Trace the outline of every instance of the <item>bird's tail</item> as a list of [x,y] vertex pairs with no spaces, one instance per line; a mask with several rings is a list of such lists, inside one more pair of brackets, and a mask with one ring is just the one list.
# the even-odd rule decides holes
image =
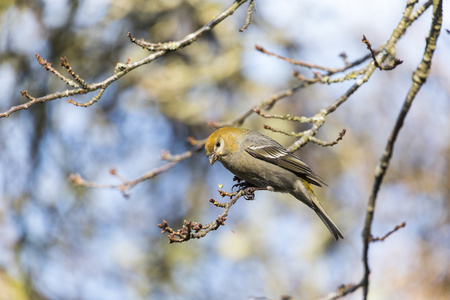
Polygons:
[[324,209],[318,201],[316,199],[315,204],[317,204],[313,208],[314,210],[323,222],[334,237],[336,241],[340,238],[344,239],[343,238],[343,236],[339,229],[334,223],[328,215]]
[[340,238],[344,238],[338,227],[334,223],[329,216],[316,197],[309,183],[303,180],[301,188],[301,193],[295,193],[294,196],[314,210],[337,241]]

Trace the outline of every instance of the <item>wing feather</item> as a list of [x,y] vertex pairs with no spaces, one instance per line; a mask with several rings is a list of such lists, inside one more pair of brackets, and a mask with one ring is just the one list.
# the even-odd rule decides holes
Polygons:
[[[313,172],[308,165],[307,165],[296,156],[289,152],[287,150],[277,143],[276,144],[259,146],[257,145],[251,145],[251,144],[246,147],[246,152],[254,157],[279,166],[296,174],[300,177],[306,180],[311,184],[319,186],[323,184],[326,185],[323,179],[318,175]],[[271,140],[272,144],[275,141]]]

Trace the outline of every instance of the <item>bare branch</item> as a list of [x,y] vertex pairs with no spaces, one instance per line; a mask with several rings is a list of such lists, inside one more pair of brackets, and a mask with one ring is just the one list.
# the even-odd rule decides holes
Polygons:
[[[290,59],[269,51],[262,47],[256,44],[255,49],[265,54],[276,57],[280,59],[295,65],[301,66],[310,69],[315,69],[319,70],[328,71],[324,74],[321,74],[321,76],[327,76],[343,72],[349,69],[359,65],[371,57],[371,54],[365,56],[350,63],[346,60],[344,60],[345,66],[341,68],[331,68],[318,65],[309,63],[299,60]],[[300,76],[298,71],[294,71],[294,76]],[[338,56],[342,57],[342,53]]]
[[335,141],[327,142],[320,140],[314,137],[310,137],[309,140],[314,143],[320,145],[324,147],[332,146],[336,145],[339,141],[343,139],[343,138],[346,133],[346,129],[343,129],[339,134],[338,138]]
[[63,58],[61,58],[61,60],[60,65],[66,69],[69,74],[73,77],[75,81],[85,89],[89,89],[89,85],[77,74],[76,74],[70,66],[68,61],[66,57]]
[[254,106],[253,111],[264,118],[281,119],[281,120],[292,121],[302,123],[309,123],[313,122],[313,118],[309,118],[301,116],[296,116],[291,114],[279,115],[272,115],[266,114],[261,111],[259,107],[255,107]]
[[[432,57],[434,52],[439,34],[441,30],[442,20],[442,0],[433,0],[433,17],[430,31],[426,40],[426,46],[422,60],[413,74],[412,81],[412,85],[407,95],[393,129],[389,137],[384,151],[377,166],[371,194],[368,202],[362,235],[363,241],[363,253],[364,275],[362,280],[363,288],[363,298],[367,299],[369,287],[369,277],[370,273],[368,252],[371,239],[371,228],[373,221],[377,196],[392,157],[395,143],[411,106],[419,90],[426,80],[430,70]],[[391,37],[389,42],[393,43],[400,37],[399,33],[404,33],[410,22],[415,19],[410,19],[407,17],[411,14],[413,7],[411,4],[418,1],[409,1],[403,17],[399,25],[393,34],[396,38]],[[430,4],[426,3],[423,7]]]
[[325,297],[320,299],[321,300],[335,300],[343,297],[349,294],[354,292],[358,289],[362,287],[362,283],[357,283],[359,284],[351,284],[343,285],[339,286],[336,292],[332,293]]
[[290,63],[290,64],[302,66],[311,69],[315,69],[327,71],[330,73],[337,73],[336,69],[324,67],[319,65],[312,64],[304,62],[300,60],[296,60],[290,59],[269,51],[265,50],[262,46],[256,45],[254,48],[262,53],[278,58]]
[[[61,58],[61,64],[74,79],[75,81],[70,80],[56,70],[46,61],[36,54],[38,61],[44,68],[52,73],[73,88],[60,92],[56,92],[42,97],[36,98],[31,96],[25,92],[21,94],[30,101],[23,104],[11,107],[10,109],[0,114],[0,118],[8,116],[20,110],[27,109],[35,104],[78,95],[87,94],[97,90],[105,89],[111,84],[133,70],[151,62],[164,55],[168,52],[178,50],[187,46],[193,43],[205,33],[212,30],[218,24],[226,18],[233,14],[237,8],[249,0],[236,0],[225,10],[207,24],[196,31],[190,34],[178,41],[157,44],[149,43],[143,40],[137,41],[128,33],[131,40],[140,46],[154,52],[146,57],[134,62],[120,63],[115,67],[113,75],[100,82],[96,83],[88,84],[77,74],[73,70],[70,66],[66,58]],[[94,98],[84,104],[77,106],[88,106],[98,101],[103,92],[99,92]],[[69,99],[69,103],[77,105],[75,101]]]
[[220,203],[213,199],[208,200],[215,206],[224,209],[223,213],[219,215],[216,219],[209,223],[204,225],[200,222],[184,221],[184,224],[181,229],[173,230],[165,220],[160,224],[157,225],[162,229],[161,233],[168,233],[169,243],[180,243],[185,242],[191,239],[199,239],[205,237],[210,232],[216,230],[221,226],[224,226],[227,219],[229,210],[237,201],[240,197],[245,196],[254,195],[254,191],[258,189],[251,186],[236,192],[230,193],[218,190],[222,197],[228,196],[232,199],[226,203]]
[[[365,83],[368,81],[376,68],[374,65],[369,64],[362,71],[358,71],[358,74],[362,74],[361,78],[359,78],[353,86],[348,89],[346,93],[325,109],[320,110],[317,114],[310,118],[287,115],[283,116],[269,116],[262,113],[258,107],[253,108],[253,110],[263,117],[269,117],[302,122],[312,122],[313,124],[312,128],[302,133],[296,142],[288,148],[288,151],[293,152],[297,150],[307,143],[310,139],[312,137],[316,135],[320,127],[324,124],[327,115],[333,112],[342,104]],[[380,55],[380,60],[383,61],[388,57],[388,52],[386,51]],[[312,83],[317,82],[314,80],[310,81],[302,81],[303,86],[307,86]],[[317,81],[325,80],[316,75]],[[353,79],[355,73],[352,73],[350,77],[343,77]]]
[[[242,32],[246,29],[247,29],[251,22],[252,14],[253,14],[254,2],[255,4],[254,0],[250,0],[249,6],[248,8],[246,22],[243,27],[241,27],[239,31]],[[256,6],[255,9],[256,11]]]
[[100,89],[96,96],[94,97],[89,101],[84,103],[80,103],[75,101],[71,99],[70,99],[65,102],[73,104],[76,106],[82,107],[86,107],[90,106],[98,101],[103,94],[105,90],[106,89]]
[[370,52],[375,65],[375,66],[381,70],[386,70],[384,71],[392,70],[397,66],[403,63],[403,61],[397,58],[395,58],[393,62],[390,65],[382,66],[381,65],[378,61],[376,57],[376,52],[372,49],[371,44],[367,38],[363,34],[362,42],[366,45]]
[[265,124],[263,125],[264,129],[271,130],[269,131],[280,133],[289,136],[298,138],[302,137],[305,133],[306,132],[292,132],[294,131],[289,132],[282,129],[276,128],[273,127]]
[[83,179],[80,174],[73,174],[69,175],[68,180],[76,186],[81,186],[91,188],[104,188],[117,189],[121,191],[125,197],[129,197],[129,191],[135,186],[139,183],[155,177],[160,174],[167,171],[176,165],[180,162],[190,157],[195,153],[199,151],[203,148],[203,145],[197,145],[191,151],[187,151],[182,154],[174,156],[170,155],[167,151],[163,151],[162,156],[162,160],[167,160],[170,162],[160,167],[152,170],[133,180],[128,180],[120,176],[114,168],[110,169],[110,174],[118,178],[123,182],[120,184],[102,184],[95,182],[93,182]]
[[44,68],[44,69],[49,71],[59,78],[63,81],[70,86],[75,87],[73,88],[78,88],[80,85],[72,80],[63,75],[55,69],[53,67],[51,63],[46,61],[42,57],[37,54],[35,55],[37,59],[39,64],[41,64]]
[[22,91],[20,92],[22,96],[26,98],[32,102],[36,100],[35,98],[28,94],[27,90]]
[[374,242],[383,241],[392,234],[400,229],[405,227],[406,226],[406,222],[402,222],[402,223],[394,227],[394,229],[390,231],[382,237],[375,237],[371,236],[370,238],[370,242]]

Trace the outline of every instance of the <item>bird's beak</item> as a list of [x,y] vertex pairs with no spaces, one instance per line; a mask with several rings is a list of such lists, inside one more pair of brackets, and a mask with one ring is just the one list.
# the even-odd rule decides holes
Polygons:
[[208,155],[208,157],[210,165],[213,165],[217,159],[217,155],[215,154],[212,154]]

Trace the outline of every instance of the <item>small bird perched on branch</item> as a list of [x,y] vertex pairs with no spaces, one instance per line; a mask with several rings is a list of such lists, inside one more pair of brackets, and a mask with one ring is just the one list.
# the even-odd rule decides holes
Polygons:
[[289,193],[315,211],[337,241],[344,236],[328,215],[317,199],[311,187],[311,184],[318,186],[326,185],[322,178],[316,174],[303,162],[296,156],[289,152],[276,141],[258,132],[246,129],[227,127],[222,127],[211,134],[208,138],[205,145],[205,151],[211,165],[217,160],[221,162],[227,169],[239,178],[256,187],[263,188],[276,192]]

